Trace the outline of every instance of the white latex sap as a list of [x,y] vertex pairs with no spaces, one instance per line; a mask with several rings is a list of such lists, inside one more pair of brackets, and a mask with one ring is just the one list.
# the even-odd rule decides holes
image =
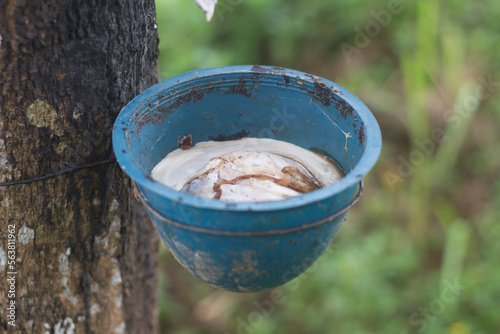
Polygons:
[[218,142],[214,141],[201,142],[186,150],[178,149],[170,153],[155,166],[151,174],[152,178],[168,187],[178,191],[183,191],[202,197],[227,201],[255,202],[281,200],[331,185],[341,179],[342,175],[336,166],[328,159],[308,150],[287,142],[263,138],[245,138],[238,140]]

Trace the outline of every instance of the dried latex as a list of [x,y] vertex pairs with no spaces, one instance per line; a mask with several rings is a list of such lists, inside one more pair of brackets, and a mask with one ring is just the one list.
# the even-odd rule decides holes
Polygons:
[[178,149],[168,154],[161,162],[156,165],[151,174],[152,178],[172,189],[211,199],[219,199],[224,201],[247,202],[256,202],[280,200],[300,195],[329,185],[340,180],[342,176],[337,167],[326,158],[295,145],[286,142],[269,139],[246,138],[238,140],[219,142],[201,142],[187,150]]

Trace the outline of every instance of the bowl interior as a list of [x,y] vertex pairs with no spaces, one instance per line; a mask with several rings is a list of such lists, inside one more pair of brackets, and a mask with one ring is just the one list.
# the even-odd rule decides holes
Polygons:
[[178,148],[182,136],[191,135],[194,143],[211,140],[228,140],[246,137],[269,138],[285,141],[322,153],[334,160],[344,173],[353,178],[348,185],[356,184],[373,165],[380,151],[380,134],[375,120],[367,108],[353,95],[343,88],[330,81],[294,71],[273,68],[241,66],[234,68],[210,69],[190,73],[164,81],[140,95],[125,107],[115,124],[114,142],[116,154],[122,168],[141,183],[154,167],[160,161],[170,152]]
[[332,102],[324,103],[310,93],[315,90],[307,83],[298,84],[295,80],[286,85],[283,78],[275,75],[257,80],[244,74],[234,74],[227,76],[214,76],[189,82],[188,87],[174,87],[164,90],[144,104],[134,120],[129,126],[130,139],[136,142],[128,147],[134,159],[144,173],[150,173],[154,166],[170,152],[178,148],[180,139],[189,133],[193,138],[193,144],[201,141],[239,139],[245,137],[270,138],[290,142],[305,148],[323,153],[333,159],[345,173],[351,171],[359,160],[365,149],[365,129],[363,124],[358,121],[356,114],[351,106],[334,95],[331,87],[326,88],[331,92]]

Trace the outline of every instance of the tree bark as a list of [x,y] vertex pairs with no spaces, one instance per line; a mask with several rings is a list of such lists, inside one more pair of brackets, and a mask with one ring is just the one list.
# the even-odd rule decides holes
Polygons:
[[[140,92],[157,82],[158,39],[156,29],[154,0],[45,0],[0,0],[0,184],[0,233],[0,332],[27,333],[157,333],[156,288],[158,239],[155,231],[131,193],[130,181],[112,161],[111,130],[115,118],[123,106]],[[15,326],[8,308],[15,301]],[[15,261],[11,262],[10,255],[14,246]]]

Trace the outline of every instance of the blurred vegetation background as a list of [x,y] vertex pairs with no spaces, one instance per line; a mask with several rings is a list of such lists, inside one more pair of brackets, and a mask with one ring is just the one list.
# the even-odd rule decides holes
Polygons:
[[500,332],[500,120],[500,1],[422,0],[417,1],[377,0],[308,1],[290,0],[219,0],[213,20],[207,24],[203,13],[192,0],[157,0],[157,21],[160,38],[160,70],[162,80],[196,68],[248,64],[283,66],[328,78],[353,92],[373,111],[381,126],[384,142],[382,157],[366,179],[363,199],[350,212],[336,239],[314,269],[275,291],[282,294],[281,302],[270,305],[271,293],[237,294],[215,290],[193,277],[179,265],[162,244],[159,301],[162,333],[188,334],[195,333],[396,333],[488,334]]

